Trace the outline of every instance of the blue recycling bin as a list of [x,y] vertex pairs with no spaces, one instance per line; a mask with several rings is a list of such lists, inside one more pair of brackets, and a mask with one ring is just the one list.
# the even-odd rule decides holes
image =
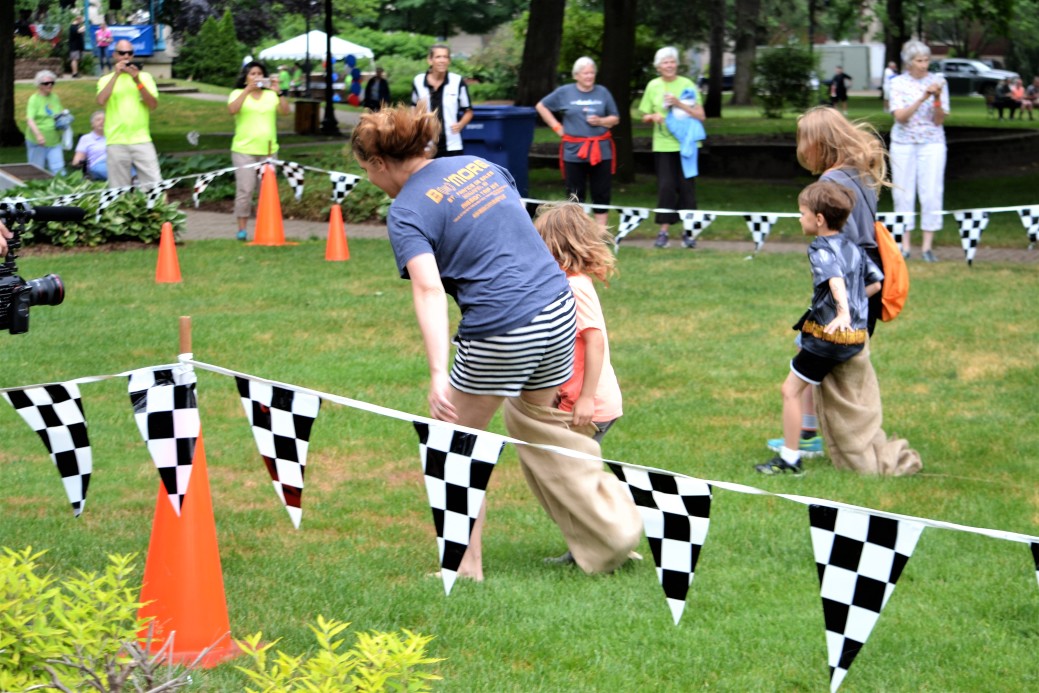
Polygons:
[[528,156],[533,140],[536,117],[536,110],[531,107],[499,106],[473,106],[474,116],[462,132],[464,150],[466,154],[478,156],[508,169],[515,180],[520,194],[525,197],[528,193]]

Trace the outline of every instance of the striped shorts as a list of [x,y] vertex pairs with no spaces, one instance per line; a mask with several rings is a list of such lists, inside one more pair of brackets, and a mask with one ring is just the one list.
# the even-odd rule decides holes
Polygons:
[[522,390],[535,390],[561,386],[571,377],[576,336],[576,312],[575,301],[571,292],[567,291],[550,304],[527,325],[504,334],[483,339],[467,340],[455,336],[456,353],[449,379],[453,387],[468,394],[513,397],[518,396]]

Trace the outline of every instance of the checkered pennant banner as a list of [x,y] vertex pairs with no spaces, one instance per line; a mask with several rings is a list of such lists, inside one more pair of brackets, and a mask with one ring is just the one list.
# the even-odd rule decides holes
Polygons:
[[989,223],[989,212],[984,210],[967,210],[954,212],[954,216],[960,227],[961,244],[964,250],[968,265],[972,264],[982,233]]
[[134,191],[135,186],[129,184],[129,186],[107,189],[102,192],[100,196],[95,220],[100,221],[102,212],[116,200],[123,195]]
[[301,200],[304,190],[304,185],[305,171],[302,165],[294,162],[284,162],[282,168],[282,173],[288,181],[294,192],[295,199]]
[[86,421],[78,387],[74,382],[7,391],[3,396],[39,436],[46,447],[62,479],[66,494],[76,517],[82,512],[92,472],[92,452],[88,438]]
[[74,205],[77,201],[91,193],[76,193],[74,194],[64,195],[57,198],[54,202],[54,206],[69,206]]
[[236,376],[237,387],[259,451],[271,477],[275,491],[283,503],[295,528],[299,529],[302,513],[301,499],[309,440],[313,424],[319,412],[321,400],[317,396]]
[[679,214],[682,220],[684,230],[686,236],[694,240],[716,219],[716,215],[708,212],[702,212],[698,210],[679,210]]
[[332,186],[332,201],[336,204],[341,204],[344,199],[354,188],[360,180],[360,176],[338,172],[330,172],[329,176]]
[[196,443],[200,433],[200,420],[195,391],[195,377],[192,371],[176,372],[168,369],[141,369],[130,373],[128,391],[135,419],[174,511],[179,516],[184,503],[191,476]]
[[194,184],[192,197],[195,209],[199,207],[199,196],[207,189],[209,185],[217,176],[221,175],[221,171],[216,171],[214,172],[206,173],[199,176]]
[[900,245],[907,228],[909,220],[914,215],[903,213],[887,213],[877,212],[876,219],[885,225],[891,233],[894,240]]
[[152,209],[157,201],[161,199],[164,192],[172,187],[176,181],[175,179],[164,179],[150,185],[152,186],[145,191],[143,187],[139,188],[142,192],[145,192],[147,209]]
[[1037,582],[1039,579],[1039,543],[1031,543],[1030,546],[1031,552],[1035,561]]
[[504,444],[500,436],[488,433],[474,434],[460,431],[449,425],[432,425],[415,421],[414,425],[419,437],[419,448],[428,496],[434,521],[445,592],[449,595],[457,576],[457,572],[468,546],[473,527],[483,504],[487,486]]
[[855,658],[866,642],[910,557],[924,528],[923,524],[873,515],[863,512],[818,505],[809,505],[810,529],[821,589],[831,680],[831,693],[837,691]]
[[1018,209],[1018,213],[1027,233],[1030,244],[1030,248],[1039,241],[1039,209],[1028,207],[1023,207]]
[[525,199],[523,200],[525,209],[529,216],[533,219],[536,215],[538,210],[542,203],[535,200]]
[[618,232],[614,239],[615,245],[620,243],[623,239],[649,217],[650,210],[645,208],[621,208],[619,211],[620,218]]
[[770,233],[772,227],[778,220],[778,215],[758,214],[745,214],[744,217],[752,236],[755,246],[755,251],[760,250]]
[[614,474],[626,485],[642,517],[645,532],[653,554],[658,576],[675,624],[679,623],[685,607],[687,594],[692,582],[697,562],[708,532],[711,500],[711,486],[700,480],[659,472],[637,469],[607,462]]

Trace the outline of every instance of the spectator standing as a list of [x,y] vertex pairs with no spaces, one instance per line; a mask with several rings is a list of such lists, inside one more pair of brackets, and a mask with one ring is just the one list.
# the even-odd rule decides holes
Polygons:
[[105,22],[102,20],[95,32],[94,40],[96,53],[98,58],[97,75],[103,75],[106,69],[112,69],[112,63],[111,56],[109,49],[113,41],[113,35]]
[[891,81],[898,73],[897,65],[894,61],[890,61],[885,68],[883,73],[882,90],[882,95],[885,112],[890,112],[890,93]]
[[368,81],[365,87],[364,96],[363,107],[373,111],[377,111],[390,103],[391,99],[388,82],[385,76],[385,71],[382,67],[375,68],[375,74]]
[[[638,108],[643,122],[654,123],[652,148],[657,179],[658,194],[657,208],[669,210],[692,209],[697,208],[695,178],[685,178],[680,153],[681,143],[666,126],[666,116],[671,109],[679,109],[689,116],[702,122],[706,118],[696,86],[691,80],[678,74],[678,50],[669,46],[657,50],[653,63],[659,75],[648,83]],[[654,246],[661,248],[668,247],[669,226],[680,221],[677,211],[658,212],[654,218],[660,229]],[[692,93],[691,103],[684,102],[681,97],[686,89]],[[694,239],[690,236],[685,239],[686,247],[695,247]]]
[[34,36],[31,19],[32,15],[32,10],[21,10],[19,13],[19,18],[15,21],[14,30],[15,36],[30,38]]
[[279,95],[288,96],[289,94],[291,82],[291,74],[289,71],[288,66],[279,64],[277,76],[280,87]]
[[1010,97],[1017,102],[1021,111],[1020,119],[1024,119],[1025,111],[1029,116],[1029,120],[1034,120],[1033,111],[1033,101],[1027,97],[1025,88],[1020,77],[1016,77],[1011,80],[1010,91]]
[[919,225],[922,231],[922,257],[925,262],[938,262],[932,248],[934,233],[942,228],[942,212],[947,148],[943,124],[950,107],[948,88],[943,78],[929,72],[930,50],[926,44],[911,39],[902,48],[902,58],[907,70],[892,80],[891,107],[894,123],[891,130],[890,159],[892,174],[892,190],[895,212],[909,214],[902,245],[903,255],[908,259],[911,253],[911,234],[917,218],[914,213],[917,196],[920,204]]
[[228,97],[228,110],[235,118],[235,131],[231,146],[231,157],[235,170],[236,185],[235,210],[238,226],[237,239],[243,241],[247,240],[247,223],[251,214],[252,198],[257,182],[257,168],[249,165],[262,162],[274,155],[278,149],[277,136],[277,115],[289,115],[290,109],[287,98],[280,88],[280,79],[276,74],[268,79],[268,71],[262,63],[254,61],[244,65],[233,90]]
[[831,106],[839,107],[843,114],[847,115],[848,89],[848,83],[852,82],[852,77],[844,72],[842,66],[835,67],[835,73],[830,82],[830,92]]
[[107,181],[108,177],[107,162],[107,145],[104,131],[105,115],[104,111],[95,111],[91,117],[91,131],[80,137],[71,165],[77,167],[86,164],[86,176],[92,180],[101,181]]
[[451,58],[449,46],[438,44],[430,48],[427,58],[429,69],[424,73],[418,75],[413,79],[412,103],[436,114],[441,126],[441,133],[436,142],[435,158],[463,154],[463,143],[461,132],[474,116],[467,88],[462,77],[449,71]]
[[131,168],[135,166],[139,183],[153,183],[162,180],[156,151],[150,135],[150,114],[158,105],[158,93],[153,77],[133,61],[134,50],[130,40],[120,40],[115,45],[113,71],[99,79],[97,85],[97,101],[105,110],[105,130],[109,179],[109,188],[123,187],[132,184]]
[[[589,184],[593,205],[610,205],[612,178],[616,162],[615,147],[610,130],[620,122],[619,112],[612,96],[606,88],[595,83],[597,70],[595,62],[590,57],[581,57],[575,61],[572,71],[574,83],[561,86],[538,102],[535,107],[542,119],[561,137],[560,152],[560,168],[564,176],[567,194],[575,196],[579,202],[584,202]],[[596,207],[593,212],[601,227],[607,226],[607,209]]]
[[78,13],[74,13],[71,24],[69,28],[68,40],[69,58],[71,71],[71,75],[74,79],[79,77],[79,64],[85,49],[85,27],[82,16]]
[[36,73],[34,80],[38,91],[30,96],[26,108],[26,122],[25,137],[28,162],[57,176],[64,172],[64,156],[62,146],[62,138],[56,126],[55,117],[62,113],[63,109],[60,99],[54,92],[56,77],[54,73],[48,70],[43,70]]

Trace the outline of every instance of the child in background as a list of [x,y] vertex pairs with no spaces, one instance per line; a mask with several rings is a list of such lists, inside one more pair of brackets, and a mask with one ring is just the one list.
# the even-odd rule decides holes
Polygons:
[[812,272],[814,292],[810,309],[794,327],[800,332],[800,350],[790,364],[790,372],[782,385],[784,442],[777,456],[765,463],[754,466],[762,474],[803,473],[800,457],[799,435],[802,418],[802,393],[809,385],[817,385],[837,366],[861,352],[867,340],[868,298],[880,290],[883,275],[875,263],[864,254],[856,244],[840,233],[855,203],[854,193],[839,184],[824,180],[811,184],[802,191],[798,199],[801,226],[804,234],[815,237],[807,251]]
[[600,303],[594,287],[592,276],[605,283],[614,272],[615,258],[611,250],[611,236],[575,202],[541,206],[534,221],[535,226],[553,255],[567,276],[577,305],[577,339],[575,347],[573,376],[560,388],[558,408],[573,413],[572,423],[576,426],[592,423],[599,429],[594,439],[600,442],[610,427],[622,414],[622,398],[618,382],[611,364],[606,327]]

